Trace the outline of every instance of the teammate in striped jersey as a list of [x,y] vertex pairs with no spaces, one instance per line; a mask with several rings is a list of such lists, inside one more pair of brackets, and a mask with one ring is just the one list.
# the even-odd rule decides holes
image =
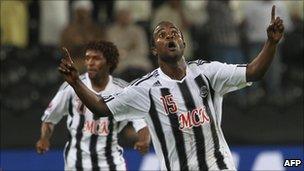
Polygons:
[[[64,115],[67,115],[67,127],[69,131],[69,139],[66,144],[64,154],[65,170],[126,170],[125,162],[122,154],[123,150],[118,144],[117,134],[127,123],[127,121],[121,122],[115,121],[111,115],[104,117],[93,115],[84,105],[74,92],[73,88],[66,83],[64,83],[59,90],[49,105],[42,117],[41,137],[37,143],[37,152],[40,153],[47,151],[50,145],[49,141],[52,134],[54,125],[60,121]],[[87,72],[78,78],[97,95],[102,96],[106,96],[120,91],[128,84],[122,80],[115,78],[110,75],[116,67],[118,62],[118,51],[115,45],[109,42],[99,41],[101,42],[90,42],[86,48],[85,64],[87,68]],[[133,125],[136,131],[138,131],[140,141],[136,142],[135,146],[140,152],[144,153],[148,151],[150,139],[148,129],[143,119],[133,119]]]
[[284,29],[283,22],[279,17],[275,18],[275,7],[273,7],[271,14],[271,22],[267,29],[267,34],[268,38],[263,48],[254,60],[247,65],[241,65],[227,64],[216,62],[207,62],[200,60],[187,63],[184,59],[183,54],[185,46],[182,34],[178,28],[173,24],[169,22],[162,22],[157,25],[153,32],[152,47],[152,53],[158,57],[158,62],[160,67],[149,74],[134,82],[119,94],[113,95],[106,98],[99,99],[83,84],[79,81],[77,71],[74,67],[72,59],[69,56],[63,59],[60,65],[59,70],[81,99],[94,114],[104,116],[109,114],[113,114],[115,120],[123,120],[131,118],[144,118],[149,128],[152,138],[156,153],[160,161],[162,170],[235,170],[235,168],[230,150],[225,140],[221,127],[222,105],[223,95],[227,93],[241,88],[245,86],[250,82],[260,80],[267,70],[274,56],[276,49],[278,43],[282,37]]

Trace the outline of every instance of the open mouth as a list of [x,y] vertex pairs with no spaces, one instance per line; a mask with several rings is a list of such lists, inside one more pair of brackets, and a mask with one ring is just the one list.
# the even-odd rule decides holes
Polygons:
[[175,50],[176,48],[177,47],[175,42],[171,41],[170,41],[167,46],[169,49],[170,50]]

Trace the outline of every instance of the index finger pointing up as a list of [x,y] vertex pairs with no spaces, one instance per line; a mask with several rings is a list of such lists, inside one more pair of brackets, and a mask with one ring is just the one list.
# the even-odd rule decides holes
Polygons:
[[71,63],[73,63],[73,61],[68,50],[66,49],[68,48],[63,47],[62,49],[66,52],[68,61]]
[[275,19],[275,5],[272,6],[271,17],[271,23],[274,23]]

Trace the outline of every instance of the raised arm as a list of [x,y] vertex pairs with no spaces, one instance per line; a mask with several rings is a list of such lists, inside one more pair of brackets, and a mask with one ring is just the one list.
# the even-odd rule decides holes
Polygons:
[[278,42],[280,41],[283,35],[284,29],[283,20],[278,17],[275,18],[275,6],[272,6],[271,16],[271,20],[270,24],[267,29],[267,35],[268,39],[265,43],[263,48],[256,58],[247,65],[246,75],[247,81],[257,81],[261,79],[264,75],[269,67],[275,55],[276,50]]
[[62,59],[60,65],[58,69],[68,83],[72,86],[74,90],[77,95],[87,108],[91,111],[96,115],[102,116],[106,116],[107,114],[111,113],[107,106],[104,102],[102,98],[98,97],[97,95],[87,88],[79,78],[79,75],[77,70],[74,65],[74,63],[70,55],[70,54],[66,48],[62,48],[66,51],[66,56]]

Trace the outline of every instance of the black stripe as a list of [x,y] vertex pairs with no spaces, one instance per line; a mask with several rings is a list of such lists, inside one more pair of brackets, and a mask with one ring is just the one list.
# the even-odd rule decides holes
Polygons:
[[214,96],[215,92],[213,88],[212,89],[210,81],[208,77],[204,77],[206,78],[208,83],[211,96],[212,102],[214,105]]
[[114,160],[112,154],[112,148],[113,132],[114,125],[113,120],[113,116],[109,116],[108,119],[109,119],[109,123],[108,130],[109,128],[109,133],[107,137],[105,150],[105,154],[107,162],[109,166],[109,170],[114,171],[116,170],[116,166],[114,162]]
[[72,137],[69,131],[68,133],[68,145],[66,147],[64,155],[65,161],[67,164],[67,159],[68,155],[71,145]]
[[[73,118],[74,114],[73,111],[72,98],[72,96],[69,100],[69,104],[68,109],[70,117]],[[69,124],[69,128],[70,128],[73,122],[73,119],[71,119],[71,122]]]
[[[71,145],[72,137],[70,132],[68,130],[68,144],[65,150],[65,159],[67,163],[67,159],[68,155]],[[74,115],[72,108],[73,107],[72,104],[72,98],[69,99],[69,104],[68,108],[69,114],[72,118]],[[69,127],[71,127],[72,121],[74,120],[71,120],[70,124],[69,122]]]
[[114,97],[110,97],[106,99],[103,99],[105,103],[106,103],[114,99]]
[[[214,104],[214,96],[215,92],[211,85],[209,78],[204,75],[204,76],[206,79],[208,83],[208,88],[209,88],[212,102],[213,106]],[[219,126],[217,127],[220,127],[220,124],[217,122],[219,121],[217,117],[217,115],[215,115],[216,121],[215,123]]]
[[158,75],[158,70],[154,70],[154,71],[150,73],[145,76],[143,76],[143,77],[132,82],[131,83],[130,85],[132,86],[135,85],[135,86],[146,80],[147,80],[153,76],[158,76],[159,74]]
[[[187,157],[185,148],[185,144],[182,132],[180,131],[179,126],[178,115],[175,113],[169,113],[168,116],[170,121],[171,127],[174,137],[175,141],[175,145],[177,149],[178,157],[180,165],[180,170],[186,171],[189,170],[188,165]],[[161,93],[164,98],[166,95],[170,95],[172,93],[170,93],[168,88],[161,88]]]
[[163,155],[165,162],[166,167],[168,171],[172,170],[171,169],[170,162],[169,162],[167,146],[166,145],[164,133],[161,125],[160,120],[158,116],[158,114],[155,107],[155,104],[152,98],[151,92],[149,92],[149,96],[150,98],[151,104],[149,112],[151,118],[155,131],[160,143]]
[[80,147],[81,141],[83,134],[82,130],[83,130],[85,118],[84,114],[80,114],[79,117],[80,117],[79,119],[79,123],[77,128],[76,137],[76,151],[77,149],[76,154],[76,168],[78,171],[82,171],[83,170],[82,161],[82,154],[81,156],[82,151]]
[[[100,169],[98,165],[98,156],[96,147],[98,139],[98,135],[96,134],[92,134],[90,138],[90,145],[89,147],[91,160],[92,166],[92,170],[95,171],[99,171]],[[95,123],[97,121],[101,118],[97,115],[94,115],[93,113],[93,119]]]
[[[192,129],[193,130],[196,143],[195,142],[196,148],[197,159],[199,170],[208,170],[207,163],[206,165],[205,146],[204,136],[203,133],[202,128],[201,126],[195,127],[197,126],[193,126]],[[179,88],[182,94],[187,110],[190,112],[196,108],[194,101],[186,81],[181,82],[183,83],[178,83]],[[196,114],[196,119],[199,120],[198,116]]]
[[69,105],[68,108],[69,114],[72,118],[74,116],[73,109],[72,100],[72,96],[69,100]]
[[92,134],[90,138],[90,145],[89,150],[90,148],[90,154],[92,166],[92,170],[95,171],[99,171],[100,169],[98,165],[98,157],[96,149],[97,139],[98,141],[98,135],[94,134]]
[[131,85],[135,85],[135,86],[146,80],[150,79],[153,75],[152,73],[151,75],[147,77],[140,80],[139,80],[133,84]]
[[193,64],[195,64],[199,66],[199,65],[203,65],[205,63],[210,63],[210,61],[206,61],[201,59],[193,61],[188,61],[187,63],[188,65]]
[[[216,131],[215,124],[214,120],[209,107],[208,100],[208,96],[204,97],[206,98],[202,98],[204,106],[205,106],[207,115],[209,116],[211,123],[211,129],[214,146],[215,152],[214,150],[214,155],[216,159],[216,162],[218,166],[219,170],[228,169],[226,164],[225,164],[223,155],[222,154],[219,150],[219,139]],[[200,74],[199,76],[195,78],[196,83],[198,86],[199,87],[207,86],[204,80]],[[209,87],[211,86],[209,85],[208,85]]]
[[117,124],[117,131],[119,127],[121,123],[121,122],[117,122],[116,126]]

